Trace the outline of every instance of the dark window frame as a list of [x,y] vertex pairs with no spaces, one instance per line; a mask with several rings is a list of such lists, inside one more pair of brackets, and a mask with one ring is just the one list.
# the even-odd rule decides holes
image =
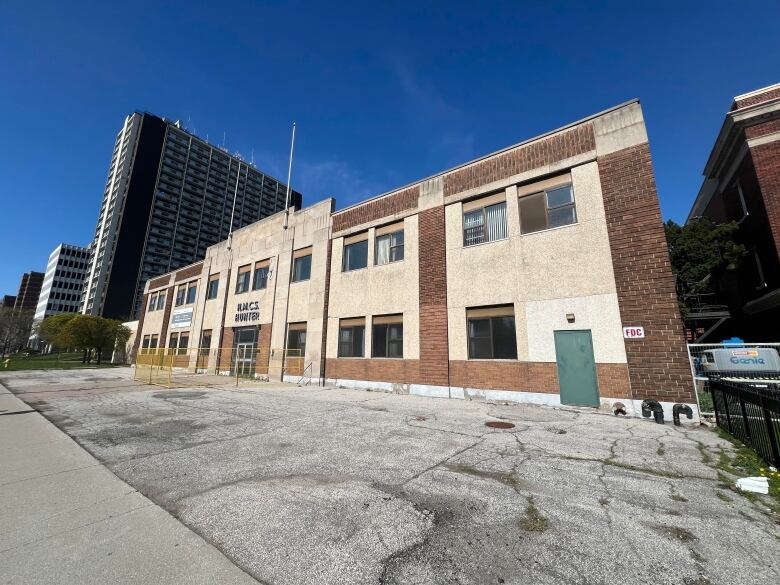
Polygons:
[[[252,286],[252,290],[263,290],[267,288],[268,283],[268,279],[270,271],[270,265],[266,264],[262,266],[258,266],[256,264],[253,271]],[[264,275],[261,279],[262,286],[258,286],[258,276],[260,271],[265,271]]]
[[210,276],[207,285],[206,296],[206,300],[212,300],[217,298],[219,290],[219,274]]
[[[311,276],[311,262],[312,254],[311,253],[304,255],[300,256],[293,259],[293,267],[291,275],[291,283],[304,282],[310,280]],[[308,267],[306,277],[297,278],[297,267],[300,263],[304,262],[304,259],[308,259]]]
[[[372,358],[383,359],[403,359],[403,322],[395,323],[381,323],[372,325]],[[391,355],[391,348],[400,343],[400,352],[396,355]],[[392,338],[391,334],[391,330],[400,331],[400,337]],[[377,341],[380,337],[384,338],[383,348],[377,346]],[[382,329],[386,330],[383,335],[378,335],[377,331]]]
[[[362,240],[356,241],[348,244],[344,244],[342,256],[342,272],[350,272],[363,269],[368,267],[368,238]],[[352,249],[356,249],[357,246],[365,246],[365,264],[352,267],[347,266],[348,258],[353,258],[352,254],[348,254],[348,250]]]
[[184,304],[195,304],[197,297],[197,282],[194,281],[187,284],[186,303]]
[[251,264],[247,264],[238,268],[236,279],[235,294],[242,294],[249,291],[251,282]]
[[[467,329],[467,351],[469,360],[518,360],[515,315],[511,315],[467,317],[466,321]],[[509,351],[503,350],[499,353],[504,354],[497,356],[496,347],[496,326],[495,322],[500,319],[511,319],[511,327],[513,334],[512,338],[514,342],[512,347]],[[478,322],[488,322],[488,335],[478,336],[472,336],[472,324]],[[473,346],[477,340],[489,343],[489,356],[478,355]]]
[[186,294],[187,288],[186,283],[178,286],[176,291],[175,306],[181,306],[185,304]]
[[[339,326],[338,349],[338,357],[343,358],[363,358],[365,355],[365,323],[361,325]],[[356,338],[355,331],[361,330],[360,339],[360,343],[359,354],[356,350]],[[343,340],[343,332],[350,331],[350,340]],[[346,345],[350,348],[345,351]]]
[[[520,221],[520,229],[521,235],[536,233],[552,229],[556,229],[577,224],[579,220],[577,210],[576,199],[572,182],[567,182],[559,185],[531,193],[527,193],[518,197],[518,209]],[[523,224],[523,199],[529,199],[540,195],[543,195],[545,210],[545,215],[546,223],[544,228],[527,230]],[[573,221],[559,225],[551,225],[550,220],[551,211],[558,211],[571,208],[572,212]],[[556,205],[550,206],[549,199],[549,193],[560,190],[568,187],[571,195],[571,201]]]

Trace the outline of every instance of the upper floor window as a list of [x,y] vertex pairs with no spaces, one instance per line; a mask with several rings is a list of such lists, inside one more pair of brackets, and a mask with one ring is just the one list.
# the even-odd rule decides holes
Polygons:
[[292,276],[292,282],[297,282],[309,280],[311,275],[311,247],[294,251],[294,256]]
[[344,249],[342,270],[346,272],[367,267],[368,247],[368,243],[367,232],[359,235],[350,237],[344,239]]
[[338,357],[364,357],[364,345],[365,319],[361,318],[355,319],[341,319],[339,326],[339,336]]
[[508,237],[505,193],[500,193],[495,195],[466,203],[463,206],[464,245],[469,246],[504,239]]
[[255,263],[253,285],[253,290],[258,290],[265,289],[267,286],[269,270],[269,261],[265,261]]
[[179,306],[184,304],[186,296],[186,285],[179,285],[177,289],[176,295],[175,306]]
[[372,357],[379,358],[403,358],[403,315],[389,315],[387,316],[377,316],[373,318],[372,335]]
[[238,294],[246,292],[249,290],[250,280],[250,275],[251,265],[246,265],[239,267],[236,283],[235,293]]
[[403,223],[376,229],[375,254],[375,265],[382,265],[402,260],[404,259],[404,234]]
[[517,350],[515,330],[514,310],[511,304],[502,306],[467,309],[468,349],[468,359],[517,359]]
[[219,274],[210,275],[207,286],[206,300],[211,300],[216,298],[218,294],[219,282]]
[[186,304],[193,304],[196,300],[197,286],[197,282],[190,282],[187,289]]
[[166,300],[166,296],[167,296],[165,292],[160,292],[158,296],[157,303],[157,310],[161,310],[164,309],[165,304]]
[[148,311],[155,311],[157,308],[157,299],[158,295],[157,293],[153,293],[150,298],[149,302]]
[[552,228],[575,224],[577,220],[573,189],[571,184],[554,184],[549,187],[526,195],[519,195],[519,208],[521,227],[521,233],[525,234]]

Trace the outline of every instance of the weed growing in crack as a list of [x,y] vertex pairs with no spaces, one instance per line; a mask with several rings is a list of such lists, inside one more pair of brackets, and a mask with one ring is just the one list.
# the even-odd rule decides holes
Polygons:
[[549,527],[549,522],[547,518],[543,516],[535,504],[532,496],[528,496],[528,504],[526,508],[524,516],[520,520],[519,524],[521,529],[530,532],[545,532]]
[[716,496],[721,500],[725,502],[733,502],[733,499],[721,491],[716,491]]

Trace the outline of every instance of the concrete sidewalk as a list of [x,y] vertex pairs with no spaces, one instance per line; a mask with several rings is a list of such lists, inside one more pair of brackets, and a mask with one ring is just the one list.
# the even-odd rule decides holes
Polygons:
[[71,439],[30,407],[0,386],[0,550],[0,584],[21,584],[174,584],[257,583],[215,548],[113,474]]

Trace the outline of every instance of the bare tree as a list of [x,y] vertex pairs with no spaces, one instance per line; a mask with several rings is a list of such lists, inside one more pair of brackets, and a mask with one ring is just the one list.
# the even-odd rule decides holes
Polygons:
[[24,310],[7,307],[0,307],[0,350],[3,359],[7,354],[16,352],[25,347],[29,339],[32,327],[34,311],[30,310]]

